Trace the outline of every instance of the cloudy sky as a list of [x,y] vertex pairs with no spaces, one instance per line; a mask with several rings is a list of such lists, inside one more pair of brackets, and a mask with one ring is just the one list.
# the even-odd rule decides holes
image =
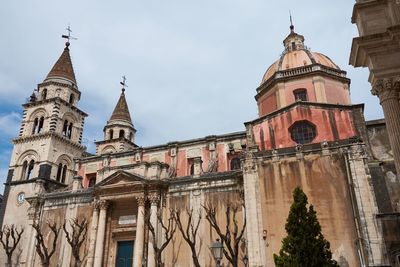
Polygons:
[[137,132],[136,143],[143,146],[159,144],[171,141],[187,139],[244,130],[243,122],[257,118],[257,108],[254,98],[255,92],[265,71],[279,56],[283,50],[282,41],[289,32],[289,10],[292,11],[296,31],[306,37],[306,44],[312,50],[326,54],[348,73],[348,77],[352,79],[351,94],[353,103],[365,103],[365,115],[367,119],[382,118],[382,112],[376,98],[369,94],[368,71],[364,69],[355,69],[348,64],[352,38],[357,35],[356,27],[350,23],[354,1],[344,0],[327,1],[315,0],[300,1],[222,0],[191,1],[187,0],[107,1],[92,0],[74,1],[39,0],[35,1],[8,1],[2,4],[0,11],[0,181],[5,181],[11,150],[10,139],[17,136],[22,112],[21,105],[47,74],[63,50],[64,40],[60,38],[69,23],[77,40],[71,43],[71,53],[79,88],[83,92],[79,107],[89,114],[85,126],[84,142],[90,152],[94,151],[93,141],[102,139],[102,129],[110,115],[119,96],[121,76],[126,74],[128,86],[126,94],[131,113]]

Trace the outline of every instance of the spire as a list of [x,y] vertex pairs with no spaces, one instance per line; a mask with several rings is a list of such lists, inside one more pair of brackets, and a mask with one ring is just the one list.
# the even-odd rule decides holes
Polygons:
[[291,33],[294,33],[294,27],[292,17],[291,12],[289,9],[290,21],[290,29]]
[[76,81],[72,63],[69,51],[70,41],[71,40],[75,40],[77,39],[71,36],[71,32],[70,26],[67,27],[68,35],[62,35],[62,39],[63,38],[67,39],[63,53],[61,55],[47,76],[46,79],[51,78],[65,78],[71,81],[76,85]]
[[121,91],[122,91],[120,97],[114,110],[111,116],[109,121],[120,120],[128,122],[132,124],[132,122],[128,106],[126,100],[124,91],[125,91],[126,84],[124,86]]

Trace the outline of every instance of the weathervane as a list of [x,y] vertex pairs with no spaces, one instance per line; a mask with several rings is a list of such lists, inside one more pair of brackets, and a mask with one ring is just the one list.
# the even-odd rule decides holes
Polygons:
[[123,76],[122,77],[123,81],[119,83],[123,86],[122,88],[123,93],[125,91],[125,87],[129,87],[126,85],[126,79],[125,75]]
[[71,33],[72,31],[69,24],[68,27],[65,29],[69,32],[68,33],[67,35],[62,35],[62,39],[63,38],[67,39],[66,46],[68,47],[70,44],[70,40],[77,40],[77,38],[71,36]]

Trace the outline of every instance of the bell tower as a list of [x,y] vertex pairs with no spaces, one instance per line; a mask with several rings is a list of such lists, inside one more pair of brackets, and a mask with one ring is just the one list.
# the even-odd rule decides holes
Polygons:
[[[18,226],[29,228],[29,217],[28,213],[29,204],[24,198],[32,197],[44,191],[50,192],[55,189],[64,187],[71,183],[75,173],[73,158],[81,157],[86,148],[81,144],[84,120],[88,115],[77,107],[81,94],[78,88],[70,55],[70,35],[64,37],[68,39],[62,53],[42,83],[38,84],[37,88],[23,106],[23,113],[19,136],[12,140],[14,145],[6,183],[3,206],[0,212],[0,225],[9,224],[8,220]],[[26,260],[22,254],[22,261]],[[21,240],[22,245],[25,240]]]
[[121,94],[112,114],[106,125],[103,130],[104,134],[104,140],[96,142],[96,154],[98,155],[118,152],[130,150],[138,146],[134,143],[136,130],[134,127],[126,100],[125,95],[125,75],[121,84],[123,86],[121,90]]

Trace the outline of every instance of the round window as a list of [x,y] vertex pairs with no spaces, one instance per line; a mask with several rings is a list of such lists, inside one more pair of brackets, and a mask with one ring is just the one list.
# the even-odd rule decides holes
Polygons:
[[306,144],[311,142],[316,136],[316,129],[314,125],[307,121],[298,121],[300,122],[295,122],[290,128],[289,130],[291,135],[292,140],[296,142],[298,144]]

